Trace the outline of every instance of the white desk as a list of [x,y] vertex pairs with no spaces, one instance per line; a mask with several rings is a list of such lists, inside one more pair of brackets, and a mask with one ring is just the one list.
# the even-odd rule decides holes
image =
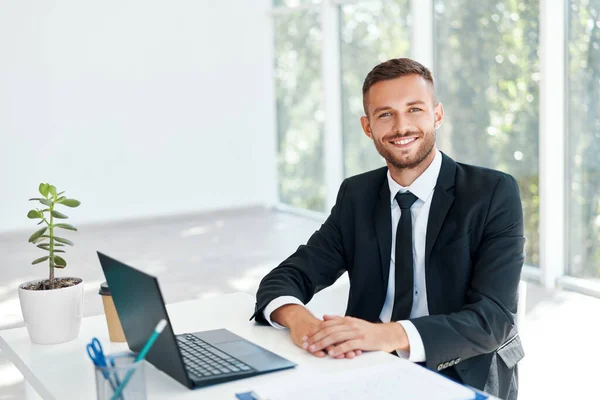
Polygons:
[[[278,330],[248,321],[254,307],[254,298],[246,293],[234,293],[213,298],[183,302],[166,306],[175,333],[193,332],[212,329],[225,328],[298,364],[296,368],[191,391],[147,362],[146,376],[149,399],[235,399],[235,393],[249,390],[277,378],[298,374],[310,369],[329,373],[389,362],[411,363],[383,352],[366,353],[352,360],[319,359],[296,347],[291,341],[287,330]],[[0,348],[17,367],[31,386],[45,399],[95,399],[95,385],[93,365],[86,352],[86,344],[95,336],[102,342],[106,354],[127,350],[127,344],[110,343],[104,315],[99,316],[84,318],[78,339],[59,345],[36,345],[31,343],[25,328],[0,331]]]

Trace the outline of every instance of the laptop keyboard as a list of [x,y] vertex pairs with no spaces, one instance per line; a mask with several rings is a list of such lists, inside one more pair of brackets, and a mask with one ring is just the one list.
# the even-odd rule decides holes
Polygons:
[[230,374],[234,374],[253,370],[250,366],[232,357],[193,335],[186,334],[176,338],[187,369],[196,376],[204,378],[213,377],[220,377]]

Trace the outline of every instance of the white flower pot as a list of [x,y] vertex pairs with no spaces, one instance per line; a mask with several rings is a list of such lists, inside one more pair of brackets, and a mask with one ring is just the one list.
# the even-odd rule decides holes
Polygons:
[[54,344],[63,343],[77,338],[80,329],[83,312],[83,281],[79,278],[73,278],[81,281],[73,286],[51,290],[28,290],[24,289],[28,284],[43,281],[42,279],[26,282],[20,285],[18,291],[23,316],[31,341],[37,344]]

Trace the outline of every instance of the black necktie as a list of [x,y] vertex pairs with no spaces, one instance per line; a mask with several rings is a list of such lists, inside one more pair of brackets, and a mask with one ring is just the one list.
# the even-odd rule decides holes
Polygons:
[[392,321],[404,320],[409,318],[412,306],[414,278],[413,267],[412,234],[412,220],[410,208],[418,198],[408,191],[404,193],[398,193],[395,198],[401,210],[401,216],[397,228],[396,237],[395,260],[395,295],[392,316]]

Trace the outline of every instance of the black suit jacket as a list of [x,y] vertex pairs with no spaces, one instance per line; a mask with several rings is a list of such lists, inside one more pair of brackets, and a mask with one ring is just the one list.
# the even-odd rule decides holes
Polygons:
[[[442,165],[432,200],[426,234],[425,269],[429,316],[411,319],[422,338],[426,354],[425,367],[451,376],[456,375],[466,384],[502,398],[515,399],[517,394],[517,363],[524,355],[515,323],[520,275],[524,259],[523,215],[518,185],[513,177],[499,171],[457,163],[443,153]],[[264,277],[258,290],[255,317],[258,322],[265,323],[263,309],[275,298],[286,295],[297,297],[306,304],[316,292],[334,283],[346,270],[349,274],[350,290],[346,314],[376,323],[384,304],[389,276],[392,230],[389,186],[387,180],[387,168],[382,168],[343,180],[336,203],[324,224],[292,255]]]

